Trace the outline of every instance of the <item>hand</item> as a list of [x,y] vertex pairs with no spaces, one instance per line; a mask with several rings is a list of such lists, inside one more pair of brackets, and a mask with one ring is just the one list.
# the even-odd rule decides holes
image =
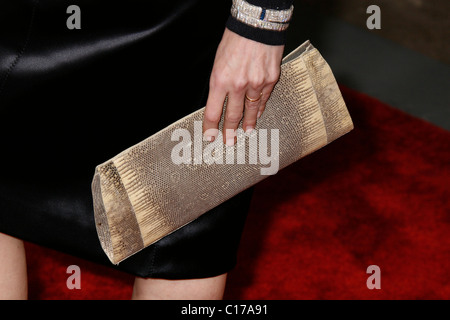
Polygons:
[[235,132],[243,116],[243,131],[248,132],[255,128],[257,120],[264,111],[266,103],[280,75],[280,67],[284,49],[284,45],[273,46],[257,42],[243,37],[225,28],[223,37],[217,50],[210,80],[210,88],[203,120],[203,128],[204,138],[209,141],[213,141],[218,133],[218,126],[221,119],[225,99],[228,95],[223,127],[223,142],[230,146],[235,144]]

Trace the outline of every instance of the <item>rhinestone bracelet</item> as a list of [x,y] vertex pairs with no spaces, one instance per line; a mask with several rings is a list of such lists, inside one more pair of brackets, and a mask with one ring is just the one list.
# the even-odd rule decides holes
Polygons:
[[293,5],[288,9],[282,10],[268,9],[253,5],[243,0],[234,0],[231,9],[231,15],[237,20],[254,27],[262,29],[278,31],[283,31],[287,29],[294,9]]

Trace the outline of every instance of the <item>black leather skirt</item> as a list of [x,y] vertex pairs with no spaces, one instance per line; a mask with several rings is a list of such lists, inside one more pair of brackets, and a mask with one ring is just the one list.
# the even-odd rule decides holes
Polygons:
[[79,21],[68,8],[75,2],[66,0],[1,0],[0,5],[0,120],[1,153],[0,162],[0,232],[144,277],[179,279],[210,277],[229,271],[236,264],[236,253],[250,202],[252,189],[245,191],[116,266],[111,264],[101,249],[94,223],[91,186],[95,166],[105,161],[184,116],[204,106],[207,98],[209,78],[217,47],[223,32],[232,1],[188,0],[78,0]]

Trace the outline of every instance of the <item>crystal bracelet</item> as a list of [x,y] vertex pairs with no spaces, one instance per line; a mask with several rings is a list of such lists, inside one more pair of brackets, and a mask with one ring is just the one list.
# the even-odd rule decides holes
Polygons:
[[287,29],[294,9],[293,5],[288,9],[282,10],[268,9],[253,5],[243,0],[233,0],[231,11],[231,15],[237,20],[246,24],[257,28],[278,31],[283,31]]

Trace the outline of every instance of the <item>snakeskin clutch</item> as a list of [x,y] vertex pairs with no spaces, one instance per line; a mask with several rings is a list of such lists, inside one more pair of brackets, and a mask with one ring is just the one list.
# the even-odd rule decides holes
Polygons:
[[249,133],[237,129],[237,143],[233,146],[225,146],[220,138],[212,142],[203,141],[201,132],[204,107],[185,117],[96,167],[92,185],[94,212],[97,231],[103,249],[112,263],[116,264],[187,224],[211,209],[287,166],[333,141],[353,129],[353,124],[335,79],[329,66],[316,48],[307,41],[282,59],[280,78],[254,130]]

